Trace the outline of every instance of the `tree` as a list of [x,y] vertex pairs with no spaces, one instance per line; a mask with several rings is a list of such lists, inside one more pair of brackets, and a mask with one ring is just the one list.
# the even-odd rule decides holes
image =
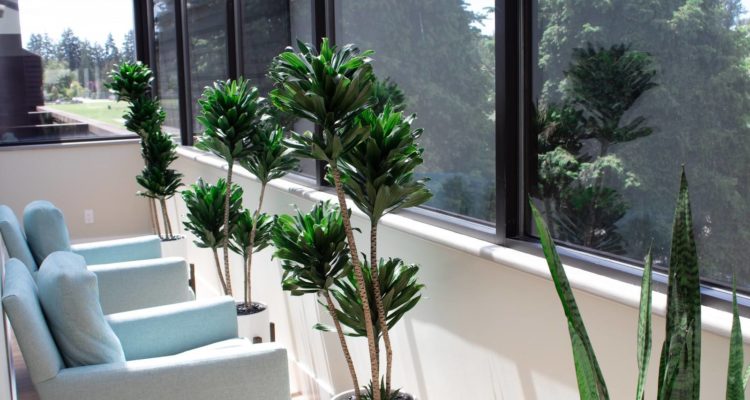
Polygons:
[[[455,212],[461,211],[451,206],[463,204],[460,192],[441,192],[441,176],[463,175],[464,180],[484,183],[495,180],[495,136],[494,121],[495,101],[493,37],[485,35],[474,26],[482,17],[465,8],[464,2],[453,0],[431,0],[429,8],[420,2],[395,0],[362,0],[343,3],[340,8],[341,18],[337,18],[337,41],[343,44],[353,42],[362,47],[375,50],[374,68],[379,76],[388,77],[407,94],[408,112],[413,112],[421,117],[414,123],[429,133],[420,140],[430,156],[417,171],[418,175],[434,178],[428,185],[437,194],[429,204]],[[489,220],[487,199],[479,185],[466,185],[467,190],[479,190],[468,194],[471,204],[467,207],[474,217]]]
[[[540,40],[538,46],[537,95],[539,104],[560,103],[571,81],[565,75],[576,48],[585,48],[588,42],[606,47],[620,43],[630,43],[631,49],[652,55],[659,86],[645,93],[630,109],[630,115],[647,115],[650,127],[659,133],[613,146],[608,153],[618,156],[626,170],[638,177],[641,189],[621,192],[629,207],[626,216],[617,223],[619,234],[623,236],[626,257],[639,258],[651,241],[641,238],[653,237],[655,254],[666,253],[669,243],[668,231],[672,196],[676,186],[663,171],[675,170],[681,163],[688,163],[695,201],[695,220],[698,225],[698,241],[705,264],[704,275],[727,283],[731,281],[731,267],[744,265],[742,244],[750,240],[750,230],[742,224],[750,214],[750,203],[742,199],[750,198],[750,171],[743,167],[750,156],[750,130],[746,122],[750,105],[750,78],[746,61],[750,55],[750,40],[747,27],[742,26],[740,9],[735,0],[709,0],[698,2],[683,0],[654,1],[650,0],[599,2],[590,0],[578,1],[547,0],[539,2],[538,23]],[[737,269],[739,287],[750,288],[750,268]],[[640,222],[648,218],[651,231],[643,233]],[[657,262],[664,263],[666,256],[657,257]]]
[[121,59],[120,55],[119,50],[115,42],[112,34],[110,33],[107,37],[106,41],[104,45],[104,55],[105,61],[108,65],[112,65],[119,64]]
[[70,70],[75,70],[79,68],[80,62],[81,41],[70,28],[66,28],[63,32],[60,40],[58,44],[58,56],[61,60],[66,62]]
[[136,61],[135,40],[134,31],[130,29],[125,35],[123,39],[122,45],[121,58],[124,61]]
[[40,34],[36,34],[32,33],[26,46],[26,49],[44,58],[44,49],[43,36]]

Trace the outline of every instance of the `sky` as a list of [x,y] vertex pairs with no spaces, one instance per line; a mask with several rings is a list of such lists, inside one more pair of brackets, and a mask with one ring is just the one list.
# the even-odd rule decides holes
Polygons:
[[20,21],[23,40],[26,44],[32,33],[48,33],[53,41],[57,41],[65,28],[71,28],[79,38],[103,44],[110,32],[119,46],[128,31],[133,29],[133,0],[19,0]]
[[[465,0],[466,8],[474,12],[484,12],[486,7],[494,7],[495,1],[493,0]],[[491,13],[481,24],[476,24],[476,27],[480,29],[484,35],[494,35],[495,14]],[[742,0],[746,1],[750,2],[750,0]]]

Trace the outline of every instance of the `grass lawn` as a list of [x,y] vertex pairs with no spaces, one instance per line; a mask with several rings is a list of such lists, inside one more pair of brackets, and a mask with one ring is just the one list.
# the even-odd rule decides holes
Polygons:
[[122,117],[125,113],[127,108],[127,103],[102,100],[104,101],[99,101],[75,104],[44,104],[50,108],[82,116],[83,117],[119,127],[123,127],[123,122]]

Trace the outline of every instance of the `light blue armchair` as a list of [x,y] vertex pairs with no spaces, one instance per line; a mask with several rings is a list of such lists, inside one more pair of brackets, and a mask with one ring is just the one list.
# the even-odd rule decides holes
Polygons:
[[62,213],[51,203],[44,201],[36,201],[29,204],[24,211],[25,234],[12,210],[4,205],[0,205],[0,233],[10,257],[20,259],[34,275],[45,257],[55,251],[72,251],[84,257],[90,270],[98,276],[101,304],[106,314],[132,310],[193,300],[194,295],[188,284],[189,276],[189,269],[184,259],[176,257],[161,258],[161,244],[159,238],[154,236],[71,245],[67,228]]
[[126,361],[113,363],[66,368],[42,310],[36,285],[27,268],[19,260],[11,259],[6,265],[2,303],[13,328],[33,383],[42,400],[78,400],[83,399],[132,400],[175,400],[194,399],[251,400],[289,400],[290,396],[286,350],[274,343],[252,344],[246,339],[238,338],[235,305],[231,298],[226,297],[205,301],[195,301],[109,315],[105,318],[121,343]]

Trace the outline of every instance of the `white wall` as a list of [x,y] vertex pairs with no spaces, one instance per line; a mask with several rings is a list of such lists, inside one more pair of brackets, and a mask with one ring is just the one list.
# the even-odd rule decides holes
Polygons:
[[[508,261],[504,265],[410,233],[426,230],[456,240],[455,247],[467,248],[479,241],[413,222],[399,223],[408,229],[398,228],[400,217],[393,217],[381,228],[379,254],[384,257],[396,256],[421,265],[419,278],[426,286],[423,300],[391,333],[395,355],[394,383],[422,399],[520,399],[557,400],[578,399],[574,370],[565,318],[543,260],[537,257],[485,243],[482,252],[499,253]],[[324,334],[310,329],[316,322],[328,320],[326,314],[311,296],[291,298],[280,289],[280,267],[267,249],[254,260],[254,288],[256,298],[270,305],[271,320],[277,324],[278,340],[287,344],[297,367],[295,389],[325,398],[330,390],[343,391],[351,385],[335,334]],[[576,296],[613,399],[633,398],[636,384],[636,342],[637,320],[636,300],[623,302],[592,294],[618,291],[614,298],[637,299],[638,287],[570,268],[571,281],[590,280],[597,283],[591,291],[576,290]],[[724,398],[729,339],[717,332],[725,332],[731,315],[704,307],[704,325],[711,325],[703,332],[702,363],[702,399]],[[279,182],[267,192],[265,212],[290,213],[294,203],[304,211],[312,207],[311,190],[286,182]],[[203,156],[181,149],[182,157],[175,163],[189,184],[201,176],[213,182],[225,174],[214,157]],[[218,295],[218,282],[209,252],[189,245],[189,260],[197,264],[199,297]],[[655,398],[659,351],[663,340],[664,317],[654,315],[654,344],[651,359],[647,398]],[[368,376],[366,340],[350,339],[361,382]],[[245,191],[245,206],[255,206],[259,185],[245,173],[237,173],[235,178]],[[235,293],[239,293],[240,260],[237,256],[233,257]],[[654,295],[654,309],[663,315],[665,300],[663,295]],[[176,212],[184,218],[184,204],[175,200]],[[354,223],[363,228],[366,221],[360,214],[354,217]],[[367,251],[365,237],[359,236],[360,251]],[[744,320],[746,341],[750,330]],[[313,192],[312,197],[326,197]]]
[[[148,234],[152,232],[147,201],[135,194],[139,189],[134,177],[141,171],[143,164],[137,139],[127,141],[76,143],[46,146],[0,147],[0,203],[10,206],[20,219],[24,208],[29,202],[40,199],[49,200],[63,211],[73,241],[83,241],[93,239]],[[84,224],[84,209],[94,209],[94,224]]]

